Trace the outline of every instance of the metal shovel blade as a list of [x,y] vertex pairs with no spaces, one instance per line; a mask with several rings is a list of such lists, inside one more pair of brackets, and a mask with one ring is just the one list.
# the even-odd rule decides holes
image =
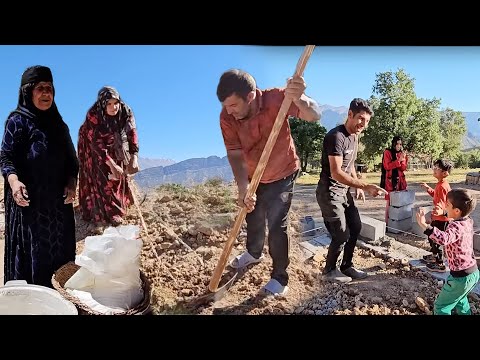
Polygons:
[[222,299],[231,287],[240,276],[242,272],[238,271],[233,274],[233,275],[225,284],[217,289],[217,291],[213,292],[207,291],[209,292],[198,297],[187,306],[194,308],[207,304],[216,302]]

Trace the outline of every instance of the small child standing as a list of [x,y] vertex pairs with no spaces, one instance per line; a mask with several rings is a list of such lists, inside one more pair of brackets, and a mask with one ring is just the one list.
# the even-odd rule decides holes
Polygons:
[[424,210],[422,208],[416,215],[417,223],[425,230],[424,232],[431,240],[440,245],[444,245],[450,272],[442,289],[434,303],[434,315],[451,315],[452,310],[455,309],[458,315],[471,315],[470,305],[468,301],[468,295],[476,285],[479,279],[479,273],[473,247],[473,221],[468,215],[475,209],[476,203],[476,199],[468,190],[462,189],[453,189],[447,195],[446,208],[447,216],[453,220],[448,223],[445,232],[426,223]]
[[[450,174],[453,166],[449,161],[443,159],[439,159],[434,162],[433,175],[438,181],[434,190],[424,182],[421,185],[433,199],[433,206],[431,226],[444,231],[448,223],[448,218],[444,215],[445,211],[446,198],[447,194],[451,189],[446,177]],[[427,264],[427,268],[432,271],[439,272],[445,272],[446,268],[444,262],[443,252],[441,247],[433,241],[429,239],[430,249],[431,253],[423,257],[423,259]]]

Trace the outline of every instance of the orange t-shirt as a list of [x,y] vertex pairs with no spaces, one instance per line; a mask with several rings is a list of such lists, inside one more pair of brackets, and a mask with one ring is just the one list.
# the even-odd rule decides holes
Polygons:
[[[232,115],[228,115],[224,108],[220,115],[220,125],[225,145],[227,151],[232,150],[242,150],[248,170],[249,178],[252,178],[274,124],[284,98],[284,89],[273,88],[262,91],[258,89],[256,90],[257,94],[256,101],[258,101],[259,110],[255,116],[245,120],[236,120]],[[270,157],[260,182],[263,183],[270,183],[284,178],[290,175],[299,169],[299,158],[296,153],[294,142],[292,137],[288,120],[288,116],[293,116],[298,117],[299,113],[298,108],[293,102],[287,113],[287,115],[271,153]]]
[[444,210],[446,206],[447,197],[447,193],[451,190],[449,183],[444,179],[443,179],[437,183],[434,189],[430,189],[427,191],[429,195],[433,197],[433,202],[434,208],[432,214],[432,220],[443,221],[445,222],[449,220],[446,216],[442,215],[434,215],[435,208],[438,204]]

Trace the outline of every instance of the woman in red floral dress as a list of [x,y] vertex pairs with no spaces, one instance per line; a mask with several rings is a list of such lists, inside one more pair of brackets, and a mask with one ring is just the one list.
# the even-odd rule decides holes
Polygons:
[[99,91],[97,100],[87,112],[86,119],[79,131],[78,148],[78,156],[80,165],[79,178],[79,200],[81,213],[84,220],[102,224],[109,223],[115,226],[120,225],[128,207],[133,201],[133,196],[126,176],[138,172],[138,140],[134,115],[130,107],[123,102],[116,88],[106,86]]

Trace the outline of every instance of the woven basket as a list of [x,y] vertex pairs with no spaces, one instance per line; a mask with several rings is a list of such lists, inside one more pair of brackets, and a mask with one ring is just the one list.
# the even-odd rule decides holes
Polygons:
[[[65,283],[81,268],[73,262],[69,262],[57,270],[52,277],[52,285],[65,299],[73,303],[77,308],[80,315],[104,315],[104,314],[96,311],[80,301],[78,298],[68,293],[64,287]],[[123,312],[115,313],[115,315],[139,315],[148,313],[150,309],[151,292],[152,292],[151,284],[142,271],[140,271],[140,276],[144,293],[144,297],[140,304]]]

